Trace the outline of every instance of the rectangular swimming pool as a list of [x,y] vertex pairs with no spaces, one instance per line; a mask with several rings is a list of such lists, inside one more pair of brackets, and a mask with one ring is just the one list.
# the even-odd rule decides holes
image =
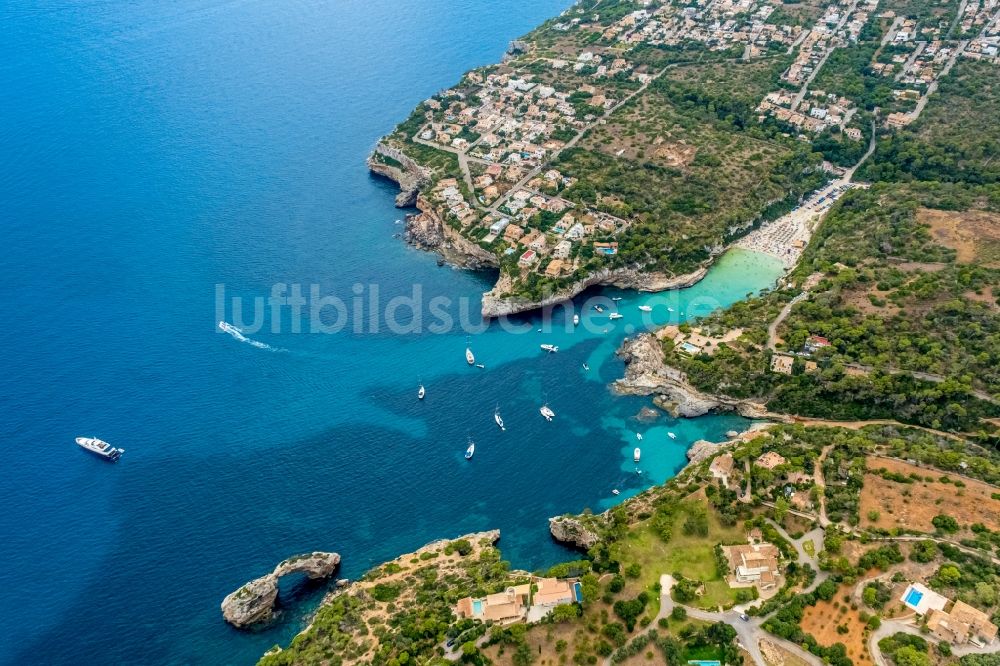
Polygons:
[[482,613],[482,607],[483,603],[482,600],[473,600],[472,604],[473,606],[473,610],[474,614],[479,615]]
[[923,597],[923,593],[913,588],[911,588],[907,593],[905,599],[905,603],[915,607],[919,605]]

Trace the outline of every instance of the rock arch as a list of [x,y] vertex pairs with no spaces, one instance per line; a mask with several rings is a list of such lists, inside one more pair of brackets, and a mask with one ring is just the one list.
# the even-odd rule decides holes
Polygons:
[[274,606],[278,596],[278,582],[281,577],[294,573],[304,573],[311,579],[319,579],[331,577],[338,567],[341,559],[339,553],[313,552],[291,557],[278,564],[272,572],[249,582],[225,597],[221,605],[224,619],[237,628],[242,628],[271,619]]

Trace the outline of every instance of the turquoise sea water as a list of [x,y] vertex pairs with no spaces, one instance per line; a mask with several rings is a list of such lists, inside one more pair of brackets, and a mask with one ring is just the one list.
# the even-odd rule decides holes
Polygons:
[[[498,60],[508,42],[566,6],[565,0],[441,1],[437,0],[227,1],[69,3],[46,0],[0,5],[0,227],[3,231],[0,426],[5,434],[0,517],[0,663],[251,663],[273,643],[289,641],[324,591],[296,580],[282,583],[286,605],[274,627],[255,633],[236,632],[220,619],[222,596],[290,554],[313,549],[340,551],[346,577],[433,539],[500,527],[504,554],[517,567],[538,568],[572,555],[548,539],[547,516],[608,505],[676,473],[692,440],[717,439],[746,421],[726,415],[642,425],[632,418],[649,400],[613,397],[606,386],[623,372],[613,352],[637,328],[700,314],[773,283],[781,267],[759,254],[730,253],[694,288],[656,296],[593,290],[584,296],[622,296],[623,320],[538,332],[538,317],[517,319],[528,332],[513,335],[496,324],[468,335],[485,371],[464,363],[465,331],[294,333],[291,314],[264,312],[263,328],[247,336],[282,352],[244,343],[217,330],[217,284],[230,296],[267,297],[275,283],[310,285],[350,301],[352,285],[377,286],[382,303],[420,288],[424,299],[471,297],[472,321],[492,277],[437,267],[434,258],[399,242],[393,185],[368,175],[362,161],[374,143],[419,102],[473,66]],[[97,435],[127,449],[116,467],[89,457],[71,443],[77,435]],[[637,431],[643,432],[641,476],[631,461]],[[550,424],[537,413],[546,399],[558,415]],[[469,435],[478,443],[473,462],[462,458]],[[491,418],[498,403],[508,429],[501,433]],[[635,308],[646,301],[658,305],[650,320]],[[542,355],[541,342],[560,345],[559,354]],[[428,387],[425,401],[415,399],[418,381]],[[227,299],[221,311],[232,321],[234,304]]]

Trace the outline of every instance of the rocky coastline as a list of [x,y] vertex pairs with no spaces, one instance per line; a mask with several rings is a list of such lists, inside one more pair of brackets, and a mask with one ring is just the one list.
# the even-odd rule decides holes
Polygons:
[[[370,171],[395,182],[401,189],[394,202],[398,208],[415,207],[421,212],[407,218],[404,239],[407,243],[421,250],[438,253],[445,262],[454,266],[471,270],[494,269],[500,265],[497,257],[463,236],[444,221],[434,206],[419,191],[430,183],[430,178],[425,169],[401,152],[380,142],[366,161]],[[494,318],[527,312],[556,305],[568,301],[592,286],[609,286],[648,292],[656,292],[689,287],[703,279],[710,267],[706,265],[690,273],[674,276],[656,272],[645,272],[635,267],[609,268],[597,271],[541,299],[531,300],[509,295],[510,283],[502,275],[492,290],[483,294],[482,305],[482,317]]]
[[226,621],[237,628],[246,628],[256,624],[269,621],[273,616],[273,610],[278,598],[278,582],[281,577],[294,573],[304,573],[309,579],[322,579],[331,577],[339,566],[341,558],[338,553],[313,552],[288,558],[277,565],[270,573],[248,582],[235,591],[226,596],[221,605],[222,614]]
[[427,186],[430,181],[430,174],[426,169],[400,151],[379,142],[367,160],[367,166],[371,172],[395,182],[401,190],[395,199],[395,206],[402,208],[411,207],[415,205],[420,189]]
[[617,353],[625,362],[625,376],[612,384],[613,390],[622,395],[654,395],[654,404],[676,417],[692,418],[716,411],[734,411],[746,417],[758,419],[771,417],[764,405],[748,400],[738,400],[725,396],[703,393],[689,383],[685,374],[676,368],[666,365],[659,339],[652,333],[643,333],[625,342]]
[[556,305],[568,301],[592,286],[612,286],[624,289],[633,289],[638,291],[655,292],[690,287],[704,278],[708,271],[707,265],[691,273],[675,276],[668,276],[662,273],[647,273],[634,268],[612,268],[600,270],[554,293],[539,300],[520,299],[505,295],[507,286],[500,283],[492,290],[483,294],[482,313],[483,317],[498,317],[520,313]]
[[420,214],[407,217],[404,238],[407,243],[419,249],[436,252],[449,264],[463,268],[477,270],[496,268],[499,264],[497,257],[464,237],[442,220],[432,204],[418,194],[414,203]]

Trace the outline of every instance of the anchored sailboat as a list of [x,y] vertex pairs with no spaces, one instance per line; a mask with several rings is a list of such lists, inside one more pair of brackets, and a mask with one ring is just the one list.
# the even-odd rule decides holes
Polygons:
[[475,357],[471,349],[471,344],[468,337],[467,339],[467,347],[465,351],[465,355],[467,363],[471,366],[471,365],[475,365]]
[[466,460],[471,460],[475,452],[475,445],[474,441],[470,437],[468,441],[469,443],[466,451],[464,455]]
[[501,430],[501,431],[505,431],[504,421],[500,415],[499,410],[499,406],[497,405],[494,415],[494,419],[496,423]]

